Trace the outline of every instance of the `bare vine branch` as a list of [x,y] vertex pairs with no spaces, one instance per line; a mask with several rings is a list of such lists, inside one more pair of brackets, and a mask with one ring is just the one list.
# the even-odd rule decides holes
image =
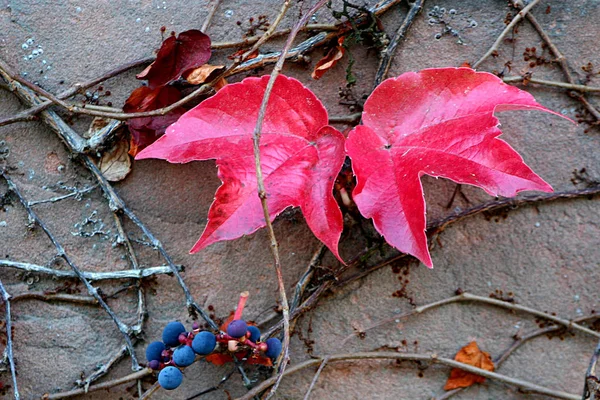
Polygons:
[[[436,354],[427,355],[423,354],[401,353],[387,352],[357,352],[359,353],[337,354],[318,357],[300,363],[289,368],[285,371],[284,375],[289,375],[309,367],[321,364],[326,357],[329,364],[337,362],[357,360],[363,361],[370,360],[384,360],[388,359],[397,360],[403,360],[427,362],[433,364],[441,364],[452,368],[456,368],[500,382],[512,385],[528,392],[542,394],[555,398],[570,400],[579,400],[579,396],[561,391],[551,389],[529,382],[482,369],[450,359],[438,357]],[[249,392],[236,400],[249,400],[253,396],[272,386],[275,382],[277,378],[273,377],[264,381]]]
[[97,291],[85,277],[71,258],[67,254],[62,246],[50,231],[42,220],[38,216],[36,212],[30,207],[28,202],[22,194],[16,185],[12,180],[4,171],[0,171],[0,175],[7,182],[9,190],[15,194],[29,216],[31,221],[41,228],[52,243],[56,251],[56,257],[63,259],[76,275],[79,280],[84,284],[89,294],[95,298],[98,303],[111,318],[121,333],[127,345],[132,361],[132,369],[139,370],[140,368],[133,346],[130,335],[131,331],[130,327],[123,323],[107,304]]
[[518,22],[522,20],[533,7],[538,4],[540,0],[532,0],[526,7],[522,8],[501,33],[493,44],[483,56],[471,66],[474,70],[481,65],[484,61],[496,51],[504,39],[507,34],[511,32]]
[[[81,271],[82,276],[91,281],[111,280],[134,279],[140,279],[156,275],[169,274],[173,273],[168,266],[159,266],[157,267],[151,267],[135,270],[126,270],[106,272],[93,272]],[[13,261],[5,259],[0,259],[0,266],[12,268],[24,271],[48,275],[58,278],[78,278],[74,271],[64,270],[58,270],[34,264]],[[182,266],[177,266],[178,271],[182,271]]]
[[20,398],[17,381],[16,374],[16,370],[13,351],[12,326],[11,317],[11,311],[10,304],[11,298],[10,294],[6,291],[4,285],[0,279],[0,295],[4,303],[5,307],[5,324],[7,341],[6,342],[6,351],[11,373],[13,384],[13,394],[15,400],[19,400]]

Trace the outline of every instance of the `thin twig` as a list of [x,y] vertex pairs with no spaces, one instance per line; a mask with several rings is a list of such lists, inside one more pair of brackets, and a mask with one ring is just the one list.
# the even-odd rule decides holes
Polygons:
[[144,400],[148,399],[161,387],[159,383],[157,382],[155,382],[147,391],[143,393],[139,400]]
[[95,298],[99,304],[110,317],[113,321],[122,335],[127,345],[132,361],[132,369],[139,370],[140,368],[133,346],[130,335],[131,333],[130,327],[123,323],[102,298],[95,287],[91,285],[89,281],[83,275],[75,263],[67,254],[64,249],[37,214],[30,206],[28,202],[12,180],[4,171],[0,171],[0,175],[4,178],[8,185],[9,190],[15,194],[29,216],[31,221],[41,228],[52,243],[55,248],[57,257],[62,258],[73,271],[86,288],[89,294]]
[[[548,193],[525,195],[514,198],[506,198],[495,200],[481,204],[430,222],[427,227],[428,234],[439,234],[447,227],[466,218],[486,212],[491,212],[501,210],[511,211],[523,206],[560,200],[582,198],[588,198],[600,194],[600,186],[590,188]],[[363,265],[368,256],[379,249],[381,245],[377,244],[359,253],[348,263],[347,268],[342,268],[332,280],[326,280],[320,284],[306,300],[290,314],[290,319],[294,319],[315,307],[322,295],[334,287],[342,287],[352,282],[362,279],[374,271],[401,259],[409,257],[408,255],[401,253],[397,256],[393,256],[373,266],[362,268],[356,273],[339,280],[340,274],[349,268]],[[282,327],[282,320],[269,329],[263,336],[268,337],[272,335]]]
[[[43,96],[49,95],[68,111],[73,113],[104,117],[119,120],[125,120],[133,118],[160,116],[167,114],[176,108],[184,105],[212,91],[212,87],[219,79],[248,71],[263,66],[274,63],[281,57],[281,52],[261,54],[252,59],[245,60],[269,38],[276,34],[270,29],[255,42],[253,47],[237,60],[221,74],[178,101],[166,107],[151,111],[132,113],[111,113],[87,109],[63,102],[62,96],[55,96],[25,80],[17,74],[11,73],[9,66],[0,60],[0,73],[8,82],[13,81],[20,83],[37,93]],[[329,33],[321,32],[309,38],[287,52],[286,59],[293,59],[322,45],[351,29],[348,23],[341,23],[338,30]],[[370,14],[380,15],[401,1],[399,0],[387,0],[369,10]],[[74,153],[84,153],[90,151],[90,144],[80,138],[76,143],[71,143]],[[356,19],[355,25],[361,25],[368,20],[365,15],[359,15]],[[0,120],[0,126],[6,121]],[[9,86],[14,90],[12,82]],[[53,103],[51,100],[48,106]],[[47,104],[40,101],[38,103]],[[276,26],[272,23],[271,27]]]
[[0,279],[0,294],[3,300],[5,307],[5,313],[6,343],[6,352],[8,360],[10,367],[13,384],[13,394],[15,400],[20,400],[16,375],[16,369],[14,360],[13,345],[12,332],[11,311],[10,304],[11,298],[10,294],[6,291],[4,285]]
[[87,391],[83,388],[75,389],[70,391],[51,394],[45,394],[42,396],[42,400],[51,400],[62,399],[76,396],[100,390],[107,389],[133,381],[140,379],[152,374],[154,372],[150,368],[146,368],[139,371],[120,378],[108,381],[98,384],[90,386]]
[[[126,270],[107,272],[93,272],[81,271],[82,276],[91,281],[111,280],[134,279],[140,279],[156,275],[171,274],[172,270],[167,266],[159,266],[157,267],[152,267],[136,270]],[[77,278],[77,274],[73,271],[67,270],[58,270],[34,264],[13,261],[5,259],[0,259],[0,266],[14,268],[19,270],[48,275],[58,278]],[[177,266],[178,271],[182,271],[182,266]]]
[[[450,359],[439,357],[435,354],[430,355],[422,354],[383,352],[358,352],[360,353],[339,354],[324,356],[305,361],[289,368],[285,371],[284,375],[288,375],[304,369],[308,367],[319,365],[327,356],[329,364],[336,362],[358,360],[362,361],[371,360],[384,360],[389,359],[428,362],[434,364],[441,364],[452,368],[456,368],[500,382],[515,386],[528,392],[541,394],[556,398],[570,400],[579,400],[579,396],[561,391],[551,389],[529,382],[482,369]],[[253,396],[263,391],[275,383],[277,378],[273,377],[264,381],[249,392],[236,400],[248,400]]]
[[117,363],[127,355],[127,346],[122,346],[108,361],[104,363],[97,369],[87,377],[76,381],[77,386],[83,387],[86,392],[89,390],[91,384],[101,377],[107,374],[111,367]]
[[564,82],[552,81],[534,78],[526,78],[519,76],[511,76],[502,78],[505,83],[522,83],[523,85],[527,85],[530,83],[538,84],[547,86],[556,87],[584,92],[600,92],[600,87],[595,87],[578,84],[566,83]]
[[419,314],[438,307],[458,302],[476,302],[488,304],[515,311],[523,312],[552,321],[570,330],[577,330],[600,339],[600,333],[583,326],[572,320],[568,320],[560,317],[525,306],[487,297],[477,295],[469,293],[462,293],[462,294],[420,306],[410,311],[392,316],[362,329],[354,334],[348,336],[340,343],[343,345],[350,339],[371,330],[400,319]]
[[[558,62],[565,77],[569,84],[574,85],[576,84],[566,58],[559,50],[537,20],[533,14],[528,13],[526,16],[528,20],[538,33],[542,39],[548,46],[555,58],[555,61]],[[583,95],[576,92],[571,92],[570,95],[580,100],[591,115],[598,121],[600,121],[600,111],[590,103]],[[521,0],[515,0],[511,2],[517,8],[523,8],[523,4]]]
[[332,124],[336,123],[343,124],[343,123],[348,124],[354,124],[361,120],[362,114],[363,113],[354,113],[349,115],[331,116],[329,118],[329,123]]
[[98,305],[97,301],[94,297],[61,293],[52,294],[48,293],[32,292],[26,292],[21,294],[13,296],[12,301],[30,300],[30,299],[50,302],[57,301],[88,305]]
[[[514,342],[500,355],[494,361],[495,370],[497,370],[502,364],[511,354],[528,341],[542,335],[549,334],[566,329],[560,325],[554,325],[534,330],[522,336],[516,336]],[[431,399],[434,400],[445,400],[462,391],[468,388],[462,387],[464,388],[458,388],[448,391],[443,394]],[[598,315],[592,315],[577,318],[573,320],[580,323],[588,320],[600,318]]]
[[[152,62],[156,57],[148,57],[124,64],[103,74],[98,77],[83,83],[77,83],[56,96],[62,100],[69,98],[86,89],[136,67]],[[7,118],[0,120],[0,126],[8,125],[8,124],[16,122],[30,120],[35,115],[51,106],[54,102],[47,100],[22,112],[13,117]]]
[[233,374],[235,373],[236,369],[233,369],[222,378],[218,384],[207,389],[205,389],[196,394],[192,396],[187,398],[186,400],[192,400],[199,397],[217,390],[229,379],[230,379]]
[[[117,231],[117,239],[116,243],[119,244],[124,245],[127,257],[130,262],[132,270],[140,271],[139,263],[133,247],[127,233],[126,233],[122,223],[120,215],[117,213],[113,213],[114,218]],[[143,324],[147,314],[144,289],[141,283],[141,278],[136,281],[136,287],[138,296],[137,319],[137,323],[131,327],[132,332],[136,335],[140,334],[142,330]]]
[[[152,245],[161,255],[165,260],[171,271],[175,276],[184,293],[188,310],[199,313],[214,331],[218,331],[219,327],[210,317],[208,313],[194,301],[190,291],[180,274],[177,267],[158,239],[154,235],[129,208],[107,180],[91,158],[84,153],[86,145],[81,137],[53,111],[47,110],[42,112],[42,119],[57,135],[67,146],[70,151],[75,154],[80,154],[79,160],[85,165],[98,182],[108,200],[109,208],[114,212],[122,212],[142,231]],[[15,89],[14,93],[29,106],[41,103],[39,98],[17,82],[12,80],[13,74],[4,62],[0,59],[0,75]]]
[[[261,164],[260,151],[260,142],[263,124],[270,96],[276,80],[283,67],[287,53],[292,46],[294,40],[299,30],[317,10],[325,4],[328,0],[320,0],[303,16],[290,33],[286,41],[285,45],[271,74],[265,90],[259,110],[256,124],[253,133],[253,143],[258,195],[260,199],[270,240],[270,246],[274,262],[274,267],[276,272],[282,309],[284,329],[283,342],[283,350],[280,358],[280,362],[277,375],[278,379],[268,395],[267,399],[271,398],[274,394],[282,377],[289,359],[290,326],[289,317],[289,307],[283,277],[277,240],[272,225],[267,200],[267,193],[265,187]],[[281,11],[279,17],[283,16],[291,4],[291,0],[285,0]]]
[[475,69],[480,65],[490,56],[496,51],[504,39],[507,34],[510,33],[517,23],[523,19],[524,17],[540,0],[532,0],[528,5],[519,11],[511,21],[505,28],[501,33],[493,44],[485,54],[476,62],[472,66],[473,69]]
[[29,204],[31,206],[46,203],[52,203],[60,201],[68,198],[80,196],[93,190],[99,186],[97,185],[93,185],[91,186],[80,190],[76,190],[68,194],[47,199],[34,201],[30,201]]
[[219,6],[220,2],[219,0],[213,0],[213,4],[209,11],[208,15],[204,21],[200,30],[205,33],[206,33],[207,30],[211,23],[215,13]]
[[313,389],[316,384],[321,373],[329,360],[329,357],[325,356],[323,358],[321,363],[313,378],[309,387],[304,397],[304,400],[308,400],[310,399],[310,395]]
[[399,42],[404,39],[417,14],[420,12],[423,6],[424,0],[415,0],[411,5],[409,10],[405,18],[386,48],[381,53],[381,57],[378,69],[376,73],[373,88],[377,87],[387,76]]

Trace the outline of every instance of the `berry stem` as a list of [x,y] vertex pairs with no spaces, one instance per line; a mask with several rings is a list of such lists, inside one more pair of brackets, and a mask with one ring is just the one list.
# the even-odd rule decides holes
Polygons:
[[249,295],[249,291],[245,291],[241,293],[240,294],[240,298],[234,316],[234,320],[237,320],[242,319],[241,318],[245,304]]

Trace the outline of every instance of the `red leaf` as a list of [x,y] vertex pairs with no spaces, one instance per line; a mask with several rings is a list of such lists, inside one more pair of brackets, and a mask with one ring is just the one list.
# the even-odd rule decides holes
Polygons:
[[[258,112],[269,77],[248,78],[240,83],[228,85],[212,97],[202,102],[167,129],[167,134],[139,154],[137,158],[161,158],[178,164],[198,160],[217,159],[218,174],[223,183],[217,191],[215,199],[209,211],[208,223],[202,235],[190,252],[196,252],[215,242],[234,239],[254,232],[266,224],[258,195],[252,141],[252,135],[258,116]],[[338,243],[343,227],[342,215],[332,193],[334,182],[344,160],[343,135],[328,124],[327,112],[314,94],[295,79],[279,75],[274,86],[263,124],[261,144],[261,159],[271,220],[288,207],[300,206],[311,230],[339,258]]]
[[[167,114],[163,116],[136,118],[128,120],[127,124],[132,137],[129,154],[133,156],[163,135],[167,127],[173,123],[186,112],[183,107],[178,107]],[[125,103],[123,108],[125,112],[129,113],[150,111],[165,107],[172,104],[181,99],[181,94],[178,89],[171,86],[165,86],[152,89],[143,85],[142,87],[135,89]]]
[[497,111],[531,109],[553,112],[539,105],[530,94],[505,84],[494,75],[465,68],[426,69],[418,73],[410,72],[384,82],[376,88],[365,103],[362,121],[364,125],[356,127],[348,136],[346,147],[357,181],[353,197],[361,213],[368,218],[373,218],[375,227],[385,238],[388,243],[402,251],[415,256],[428,266],[432,266],[425,233],[425,205],[420,178],[423,174],[447,178],[459,183],[478,186],[491,195],[512,196],[523,190],[553,191],[551,187],[530,169],[516,151],[505,142],[497,138],[501,133],[493,113]]
[[186,71],[192,68],[200,66],[204,64],[210,59],[211,53],[211,43],[210,38],[199,30],[189,30],[179,34],[177,38],[171,36],[164,41],[158,53],[155,61],[141,73],[137,75],[138,79],[147,79],[151,88],[165,85],[177,79]]

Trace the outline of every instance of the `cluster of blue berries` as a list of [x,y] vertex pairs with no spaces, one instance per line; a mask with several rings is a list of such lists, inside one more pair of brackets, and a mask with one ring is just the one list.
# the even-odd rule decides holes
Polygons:
[[197,356],[206,356],[214,352],[226,352],[237,353],[241,351],[250,351],[253,356],[263,355],[275,360],[280,354],[282,347],[281,341],[276,338],[270,338],[264,342],[260,341],[260,330],[254,326],[248,326],[245,321],[238,319],[232,321],[227,328],[227,333],[214,334],[208,331],[201,331],[197,323],[193,324],[192,331],[188,332],[183,324],[179,322],[171,322],[165,326],[162,335],[162,341],[151,342],[146,349],[146,357],[148,361],[148,367],[159,372],[158,381],[161,387],[167,390],[173,390],[181,385],[183,378],[181,369],[193,364]]

